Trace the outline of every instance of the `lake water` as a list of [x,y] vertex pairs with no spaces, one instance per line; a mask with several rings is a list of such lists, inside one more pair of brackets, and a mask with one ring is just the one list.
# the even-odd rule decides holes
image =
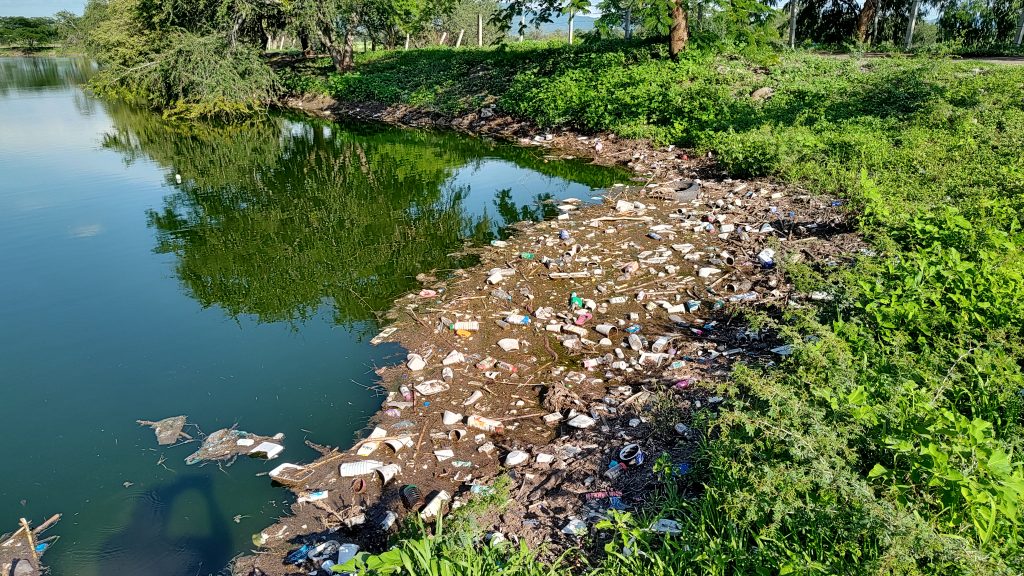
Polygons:
[[380,329],[376,319],[396,297],[417,287],[416,273],[467,265],[468,258],[452,256],[467,243],[493,240],[509,222],[552,215],[550,198],[589,197],[622,175],[577,163],[546,163],[540,153],[452,135],[352,126],[278,116],[242,126],[172,125],[152,113],[90,98],[80,88],[92,66],[72,59],[0,59],[0,435],[5,445],[0,486],[0,532],[14,529],[20,516],[39,522],[59,511],[65,518],[51,533],[62,538],[45,556],[57,576],[192,576],[219,572],[235,555],[251,549],[250,537],[286,509],[289,494],[258,474],[273,467],[265,461],[241,459],[229,467],[184,465],[195,444],[160,449],[151,430],[134,422],[184,414],[206,433],[231,425],[260,434],[286,433],[284,461],[306,461],[317,455],[303,441],[347,446],[381,401],[370,392],[374,367],[399,360],[401,351],[394,346],[372,347],[367,341]]

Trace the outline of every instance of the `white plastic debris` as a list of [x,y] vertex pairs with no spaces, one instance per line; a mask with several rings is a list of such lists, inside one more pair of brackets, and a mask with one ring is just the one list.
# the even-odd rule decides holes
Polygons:
[[465,362],[465,355],[461,352],[457,350],[453,350],[443,359],[442,364],[444,366],[449,366]]
[[430,380],[414,386],[414,388],[421,396],[429,396],[444,392],[450,389],[450,386],[439,380]]
[[345,463],[339,466],[339,475],[342,477],[351,477],[372,474],[378,469],[384,466],[384,463],[376,460],[363,460],[361,461]]
[[581,536],[587,533],[587,527],[586,523],[578,519],[571,519],[562,530],[563,533],[571,535]]
[[420,513],[421,518],[425,520],[436,517],[440,514],[443,504],[451,499],[451,497],[447,492],[442,490],[431,499],[426,505]]
[[412,371],[421,371],[426,367],[426,363],[424,359],[418,354],[412,354],[407,355],[407,367]]
[[713,275],[718,274],[722,272],[722,270],[716,268],[710,267],[703,267],[699,269],[698,274],[701,278],[707,278]]
[[284,446],[276,443],[265,441],[256,446],[249,451],[249,456],[263,457],[269,460],[277,457],[284,450]]
[[527,452],[519,450],[513,450],[507,454],[504,463],[505,467],[513,467],[521,465],[529,461],[530,456]]
[[682,530],[681,525],[676,521],[669,519],[659,519],[651,525],[650,530],[661,533],[673,535],[681,534]]
[[590,428],[596,424],[596,420],[584,414],[579,414],[567,422],[568,425],[575,428],[582,429]]
[[774,263],[775,254],[775,250],[771,248],[764,248],[757,256],[758,260],[762,265],[766,266],[770,265]]
[[771,349],[771,352],[783,356],[791,355],[793,353],[794,349],[793,345],[787,344]]
[[466,399],[463,403],[464,406],[470,406],[477,402],[483,397],[483,393],[478,390],[472,393],[469,398]]
[[[366,442],[361,445],[357,451],[357,456],[368,456],[374,452],[380,446],[380,442],[374,442]],[[377,426],[368,437],[370,439],[377,439],[387,437],[387,431]]]
[[519,346],[520,344],[518,339],[510,338],[505,338],[498,341],[497,344],[503,351],[507,352],[515,350],[519,350]]

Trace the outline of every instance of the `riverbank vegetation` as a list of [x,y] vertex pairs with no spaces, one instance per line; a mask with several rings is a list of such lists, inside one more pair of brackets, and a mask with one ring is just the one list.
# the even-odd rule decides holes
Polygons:
[[[610,39],[649,41],[663,47],[655,57],[679,62],[687,49],[719,50],[723,47],[765,52],[788,46],[894,50],[912,48],[936,52],[1018,52],[1024,23],[1024,0],[995,4],[959,0],[938,5],[939,20],[927,23],[919,0],[876,1],[841,3],[821,2],[791,3],[778,8],[757,0],[642,1],[588,0],[498,3],[494,0],[298,0],[289,2],[244,0],[89,0],[81,18],[64,13],[49,21],[62,38],[66,48],[87,53],[102,64],[93,86],[98,93],[142,103],[173,116],[235,118],[260,112],[275,102],[282,89],[264,55],[290,48],[299,55],[326,54],[335,74],[353,72],[357,53],[433,46],[462,49],[471,45],[501,45],[497,50],[474,51],[481,59],[506,47],[500,43],[554,19],[600,9],[601,15],[592,31],[568,37],[570,45],[581,40],[601,46]],[[556,50],[548,59],[571,69]]]
[[[292,77],[338,98],[403,103],[451,115],[471,111],[489,99],[501,110],[553,129],[562,126],[647,138],[712,154],[731,175],[778,178],[813,191],[845,197],[858,227],[873,249],[851,266],[814,269],[792,262],[785,269],[800,290],[826,290],[833,300],[817,309],[789,309],[781,321],[753,318],[754,323],[783,331],[797,347],[794,356],[772,370],[740,368],[725,390],[732,404],[705,428],[707,445],[691,476],[667,478],[663,513],[684,522],[684,539],[663,539],[644,530],[649,521],[623,515],[607,523],[614,536],[603,560],[590,567],[601,574],[868,573],[933,574],[1014,574],[1024,570],[1019,511],[1024,503],[1022,338],[1024,327],[1021,199],[1024,195],[1024,68],[919,58],[841,58],[768,52],[693,51],[674,63],[649,44],[614,50],[592,45],[574,48],[509,50],[485,55],[436,51],[368,57],[358,74]],[[441,558],[459,553],[441,541],[431,550]],[[771,97],[752,99],[751,94],[770,87]]]

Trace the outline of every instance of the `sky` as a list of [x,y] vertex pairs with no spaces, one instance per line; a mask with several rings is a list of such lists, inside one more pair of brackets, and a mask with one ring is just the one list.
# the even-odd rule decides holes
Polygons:
[[86,0],[0,0],[0,16],[50,16],[61,10],[67,10],[80,15],[83,11]]

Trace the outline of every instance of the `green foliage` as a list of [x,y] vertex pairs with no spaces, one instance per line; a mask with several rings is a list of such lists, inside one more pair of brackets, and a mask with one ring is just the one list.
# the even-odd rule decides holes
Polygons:
[[127,70],[111,69],[94,81],[93,88],[102,93],[115,94],[124,91],[130,95],[135,95],[152,107],[163,111],[167,117],[206,118],[216,117],[223,119],[251,115],[265,109],[274,98],[277,90],[276,76],[253,48],[242,44],[231,45],[221,36],[198,36],[187,33],[178,33],[168,37],[166,49],[153,57],[153,61]]
[[58,39],[58,31],[57,22],[54,18],[44,17],[28,17],[9,16],[0,18],[0,46],[13,46],[29,48],[55,43]]
[[513,483],[508,476],[502,476],[495,483],[488,494],[473,495],[465,505],[457,509],[447,518],[439,517],[431,529],[417,517],[413,517],[396,546],[381,554],[361,553],[347,564],[333,567],[334,573],[419,576],[493,576],[499,574],[510,576],[556,576],[564,573],[560,558],[550,562],[541,562],[538,558],[542,550],[531,550],[524,541],[517,545],[504,541],[485,541],[483,531],[476,525],[476,518],[483,514],[500,512],[509,501],[509,492]]
[[[658,514],[683,522],[685,539],[650,532],[650,516],[614,515],[604,526],[611,538],[596,574],[1016,574],[1024,570],[1020,509],[1023,504],[1024,347],[1024,258],[1024,112],[1022,68],[913,59],[832,59],[797,53],[776,59],[693,51],[676,63],[662,59],[641,44],[620,43],[558,48],[525,47],[515,51],[477,51],[443,57],[458,75],[473,76],[473,90],[460,90],[445,74],[400,76],[398,64],[427,67],[410,55],[390,55],[362,65],[358,74],[327,78],[335,97],[407,103],[434,110],[468,109],[482,98],[537,123],[647,137],[712,153],[731,174],[781,178],[815,191],[843,195],[873,252],[843,270],[820,270],[804,265],[786,265],[785,272],[803,289],[827,289],[836,298],[820,309],[789,313],[775,325],[798,347],[793,357],[773,371],[740,367],[731,378],[728,407],[708,421],[699,466],[703,492],[695,499],[684,498],[667,462],[654,463],[666,480]],[[755,101],[750,94],[762,86],[774,89],[772,97]]]
[[[82,18],[74,23],[76,42],[101,63],[101,72],[93,79],[92,86],[97,93],[143,104],[178,118],[237,118],[265,111],[279,91],[276,77],[254,45],[241,41],[248,20],[257,17],[245,1],[228,5],[211,1],[179,5],[176,0],[90,0]],[[228,22],[229,31],[220,30]]]

